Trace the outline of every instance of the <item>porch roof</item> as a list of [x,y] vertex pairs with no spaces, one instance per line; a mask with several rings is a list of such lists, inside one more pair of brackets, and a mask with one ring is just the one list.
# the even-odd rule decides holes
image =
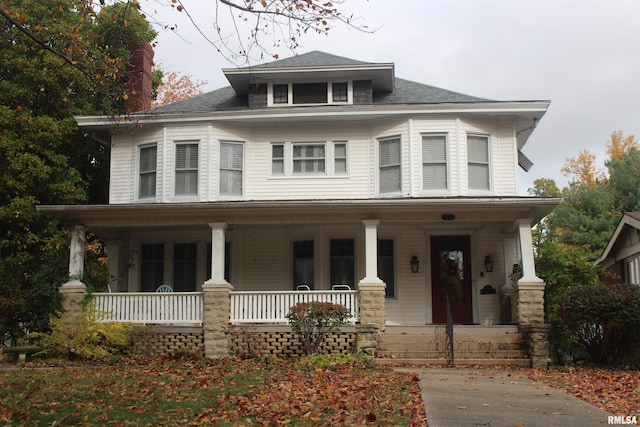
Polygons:
[[355,199],[341,200],[228,201],[183,203],[149,203],[94,205],[38,205],[39,211],[70,222],[84,225],[92,229],[105,228],[156,227],[165,226],[196,226],[216,222],[225,222],[231,224],[336,223],[359,222],[363,219],[378,219],[383,223],[438,223],[459,226],[463,224],[495,222],[510,224],[518,218],[531,218],[531,225],[536,224],[559,204],[560,199],[523,197],[497,198],[492,197],[480,198],[454,197],[450,198]]

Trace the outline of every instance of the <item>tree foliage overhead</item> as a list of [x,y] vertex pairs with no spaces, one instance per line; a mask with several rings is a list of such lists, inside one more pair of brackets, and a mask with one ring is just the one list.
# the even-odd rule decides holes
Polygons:
[[190,75],[180,75],[176,72],[172,72],[166,73],[161,70],[156,68],[153,73],[159,73],[162,78],[162,82],[157,89],[157,93],[152,105],[154,107],[185,100],[203,93],[203,87],[208,83],[205,81],[194,81]]
[[[334,26],[342,25],[358,31],[371,32],[362,22],[362,18],[355,16],[343,9],[346,0],[214,0],[213,15],[209,18],[214,30],[214,35],[208,34],[200,24],[202,17],[195,18],[191,11],[197,0],[171,0],[170,5],[175,11],[185,14],[202,37],[215,48],[217,52],[229,61],[237,65],[248,64],[253,60],[264,60],[265,56],[279,59],[278,51],[283,48],[293,52],[300,46],[301,40],[307,33],[328,34]],[[149,4],[142,4],[142,10],[147,12],[148,17],[154,15]],[[163,24],[164,28],[177,31],[176,24]]]
[[68,240],[58,222],[37,212],[36,205],[44,204],[106,203],[108,176],[108,148],[79,130],[72,116],[79,114],[113,114],[121,112],[127,81],[126,67],[130,58],[126,49],[129,40],[150,40],[155,34],[140,16],[137,9],[125,4],[96,9],[91,0],[3,0],[0,4],[0,122],[0,335],[16,340],[27,330],[38,330],[46,326],[50,312],[58,306],[57,287],[67,279]]

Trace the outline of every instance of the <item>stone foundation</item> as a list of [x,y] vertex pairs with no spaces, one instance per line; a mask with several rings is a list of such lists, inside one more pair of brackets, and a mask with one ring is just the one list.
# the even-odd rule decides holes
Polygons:
[[531,362],[533,367],[545,367],[550,360],[549,334],[551,327],[549,324],[540,324],[534,324],[520,325],[520,331],[524,340],[528,346]]
[[[237,356],[245,358],[257,358],[269,356],[288,357],[300,356],[304,354],[301,344],[296,334],[291,331],[289,327],[283,326],[264,327],[242,326],[233,325],[229,327],[229,341],[231,354]],[[355,353],[357,349],[357,338],[353,327],[343,327],[340,332],[329,335],[320,346],[319,352],[325,354],[348,354]]]
[[545,282],[524,282],[520,281],[517,286],[517,325],[543,324],[545,315],[544,310],[544,296]]
[[358,284],[359,292],[359,299],[360,321],[363,324],[377,324],[380,332],[384,332],[386,323],[385,292],[386,285],[382,282],[378,283],[371,283],[361,282]]
[[204,357],[204,334],[202,328],[194,327],[166,327],[149,325],[141,328],[134,333],[133,342],[131,346],[124,352],[126,356],[138,355],[153,356],[176,357],[190,356],[193,357]]

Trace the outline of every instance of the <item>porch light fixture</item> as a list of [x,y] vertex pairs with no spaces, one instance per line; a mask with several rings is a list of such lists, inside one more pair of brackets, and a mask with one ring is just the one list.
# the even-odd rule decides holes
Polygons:
[[414,255],[413,255],[410,262],[411,269],[412,273],[418,273],[419,271],[419,262],[418,258]]
[[492,272],[493,270],[494,261],[490,255],[486,255],[484,259],[484,263],[486,272]]

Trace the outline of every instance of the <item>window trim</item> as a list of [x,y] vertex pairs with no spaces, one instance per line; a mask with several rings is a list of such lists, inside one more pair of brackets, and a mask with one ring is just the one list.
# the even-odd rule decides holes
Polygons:
[[640,255],[635,255],[624,260],[624,281],[629,284],[637,286],[640,286]]
[[[236,199],[245,197],[245,171],[246,167],[245,162],[246,160],[245,155],[246,151],[245,149],[246,147],[244,141],[230,141],[224,140],[219,142],[218,165],[218,197],[223,198]],[[222,162],[222,147],[224,144],[233,145],[238,145],[242,147],[242,166],[240,170],[241,174],[241,194],[222,194],[220,185],[221,181],[222,169],[223,171]],[[233,171],[237,169],[224,168],[224,170],[231,170]]]
[[[394,196],[401,195],[403,191],[403,170],[402,163],[403,149],[402,136],[398,134],[399,135],[394,135],[376,138],[376,143],[377,165],[376,171],[377,177],[376,190],[378,195],[383,196]],[[398,166],[400,175],[399,180],[399,189],[394,191],[386,192],[381,192],[381,173],[382,169],[381,162],[380,149],[381,143],[391,141],[394,140],[398,140],[399,146],[399,163],[396,165],[385,165],[386,168],[394,167]]]
[[[341,79],[339,80],[318,81],[308,82],[297,81],[295,82],[277,82],[268,83],[267,90],[267,106],[270,107],[295,106],[307,106],[330,105],[348,105],[353,104],[353,80],[347,80]],[[294,92],[293,88],[294,84],[326,84],[327,87],[326,102],[302,103],[294,103]],[[347,86],[347,101],[334,101],[333,96],[333,84],[344,84],[345,82]],[[287,86],[287,102],[276,102],[274,86]]]
[[[481,193],[489,193],[493,191],[492,168],[491,136],[489,134],[475,133],[466,133],[466,151],[467,183],[467,188],[470,192]],[[486,139],[487,149],[487,162],[483,163],[475,161],[471,161],[469,158],[469,137],[482,138]],[[488,177],[487,188],[474,188],[471,186],[470,171],[472,163],[474,165],[486,165]]]
[[[158,143],[151,143],[149,144],[141,144],[136,147],[137,151],[136,156],[137,159],[136,164],[135,199],[138,200],[148,201],[156,198],[158,194]],[[142,159],[142,150],[149,148],[156,148],[156,165],[154,173],[155,173],[155,183],[154,194],[149,196],[141,197],[141,181],[142,169],[141,165]]]
[[[437,132],[429,133],[420,133],[420,162],[421,168],[420,172],[421,180],[421,191],[425,193],[433,194],[435,193],[446,194],[450,193],[452,185],[451,180],[451,160],[449,138],[448,132]],[[434,161],[426,162],[424,156],[424,137],[440,137],[440,136],[444,138],[444,150],[445,158],[444,162],[438,162]],[[445,169],[445,188],[425,188],[424,183],[424,171],[425,165],[444,165]]]
[[[285,141],[271,142],[269,153],[269,178],[277,179],[306,178],[344,178],[349,176],[349,140],[341,140],[309,141]],[[296,160],[294,157],[294,147],[303,145],[324,145],[324,172],[294,172],[294,164]],[[345,164],[345,172],[340,171],[336,172],[336,160],[344,160]],[[340,145],[344,145],[344,157],[336,158],[336,152],[335,148]],[[282,157],[274,157],[274,147],[282,145]],[[274,172],[274,161],[282,162],[282,172]]]
[[[173,182],[172,189],[174,198],[185,199],[197,199],[199,196],[201,188],[200,182],[201,164],[201,145],[199,140],[185,140],[183,141],[174,141],[173,154],[173,171],[172,169]],[[196,145],[197,161],[197,167],[195,168],[196,176],[196,186],[195,193],[177,194],[177,172],[194,171],[194,168],[185,168],[178,170],[177,163],[177,156],[178,146],[182,146],[185,145]]]

